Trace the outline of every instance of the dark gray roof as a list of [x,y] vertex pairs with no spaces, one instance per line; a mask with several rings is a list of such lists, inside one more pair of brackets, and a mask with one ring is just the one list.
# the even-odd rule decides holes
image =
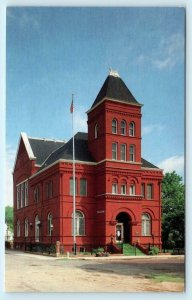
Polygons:
[[[79,132],[74,136],[75,146],[75,160],[90,162],[94,162],[93,158],[88,150],[88,133]],[[71,160],[73,159],[73,139],[71,138],[68,142],[51,154],[44,163],[41,168],[42,169],[48,166],[56,161],[60,159],[64,159]]]
[[[95,162],[88,149],[88,133],[79,132],[74,136],[75,138],[75,160],[89,162]],[[73,158],[73,141],[72,137],[69,141],[56,150],[50,154],[44,162],[40,169],[41,170],[55,162],[60,159],[72,160]],[[142,164],[142,167],[150,168],[154,168],[158,169],[159,168],[142,158],[141,160]]]
[[120,100],[127,103],[137,104],[140,105],[140,104],[135,98],[127,87],[123,81],[120,77],[112,76],[114,75],[109,75],[106,79],[94,102],[92,106],[93,107],[97,104],[104,98],[106,97],[111,98],[118,100]]
[[154,168],[159,169],[159,168],[146,160],[142,158],[141,157],[142,167],[149,168]]
[[36,164],[41,165],[50,154],[57,149],[64,145],[64,141],[59,141],[42,139],[32,138],[29,137],[28,139],[35,157],[36,157]]

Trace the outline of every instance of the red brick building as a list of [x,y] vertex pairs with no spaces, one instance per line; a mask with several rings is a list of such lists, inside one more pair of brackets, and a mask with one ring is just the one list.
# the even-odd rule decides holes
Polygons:
[[[78,132],[75,136],[76,198],[76,231],[77,251],[89,250],[98,246],[112,243],[138,243],[142,248],[151,243],[161,247],[161,191],[162,171],[151,163],[141,158],[141,110],[142,106],[134,97],[116,72],[110,72],[92,106],[87,112],[88,120],[88,133]],[[13,174],[14,184],[14,237],[15,247],[23,247],[27,244],[45,245],[60,242],[65,251],[72,251],[73,243],[73,212],[72,139],[67,142],[28,137],[25,133],[21,133]]]

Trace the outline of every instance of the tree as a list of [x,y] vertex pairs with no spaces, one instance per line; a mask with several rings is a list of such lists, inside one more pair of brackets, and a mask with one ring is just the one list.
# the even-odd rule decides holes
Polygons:
[[8,226],[11,231],[13,231],[13,207],[9,206],[6,206],[5,209],[5,222]]
[[163,248],[184,247],[185,231],[185,190],[184,185],[182,181],[182,177],[181,177],[174,172],[170,173],[166,173],[163,179],[162,184],[162,238]]

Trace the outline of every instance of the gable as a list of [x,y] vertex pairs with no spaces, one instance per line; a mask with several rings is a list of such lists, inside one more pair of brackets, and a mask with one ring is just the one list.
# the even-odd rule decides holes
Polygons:
[[27,137],[25,133],[21,133],[20,140],[18,146],[15,162],[13,170],[13,172],[18,169],[25,165],[28,162],[32,160],[35,160],[35,158],[31,148],[28,142],[28,141]]

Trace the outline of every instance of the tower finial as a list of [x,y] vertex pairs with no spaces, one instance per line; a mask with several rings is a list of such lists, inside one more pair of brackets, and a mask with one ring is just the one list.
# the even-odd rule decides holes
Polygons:
[[113,70],[112,68],[109,68],[109,75],[116,77],[120,77],[119,74],[117,70]]

